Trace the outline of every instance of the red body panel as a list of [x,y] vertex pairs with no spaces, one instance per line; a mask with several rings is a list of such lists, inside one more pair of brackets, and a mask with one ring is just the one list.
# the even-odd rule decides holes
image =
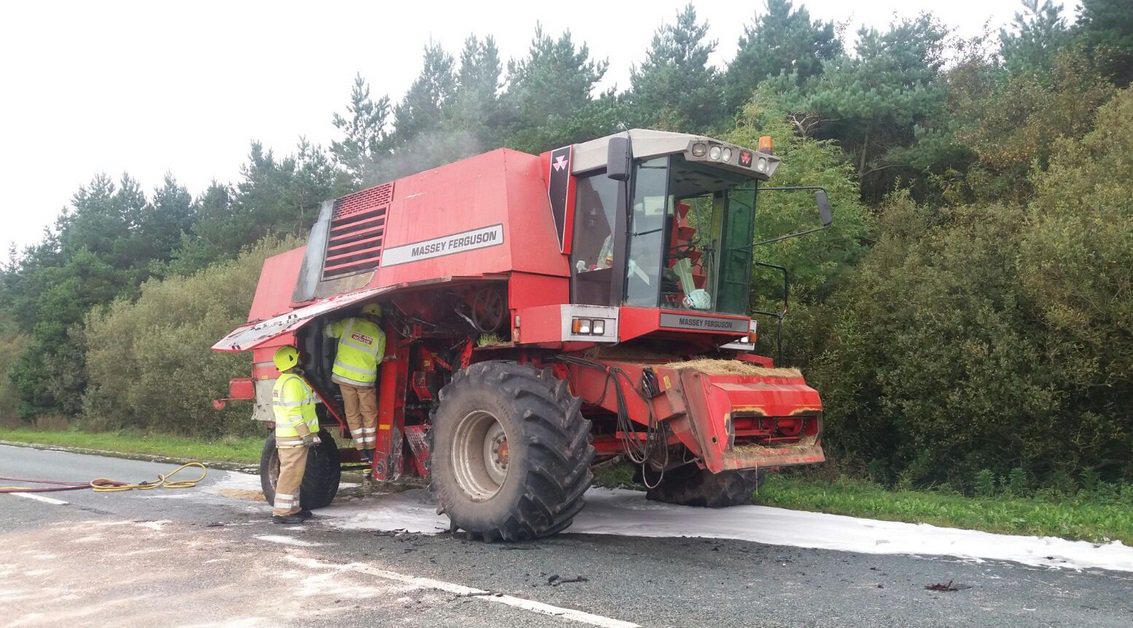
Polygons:
[[[620,386],[627,416],[636,423],[647,426],[650,421],[667,424],[671,434],[670,444],[683,443],[705,468],[715,473],[725,470],[821,462],[825,458],[819,440],[822,407],[817,391],[808,386],[797,371],[773,368],[762,374],[742,374],[706,373],[694,367],[672,367],[661,364],[598,360],[606,370],[574,365],[568,367],[572,391],[590,405],[615,413],[619,410],[616,386]],[[649,400],[636,391],[646,367],[655,373],[661,393]],[[735,426],[742,421],[742,430]]]
[[513,321],[513,336],[519,344],[557,346],[562,344],[562,307],[556,304],[524,308],[517,311],[522,326],[515,330]]
[[248,317],[248,322],[264,320],[291,310],[291,298],[306,249],[304,246],[284,253],[267,258],[264,263]]
[[383,256],[389,255],[389,249],[502,224],[503,244],[389,266],[385,257],[369,286],[380,287],[431,281],[447,277],[474,277],[512,272],[520,272],[569,277],[568,260],[560,253],[556,234],[549,218],[550,212],[541,164],[537,157],[506,149],[499,149],[482,155],[397,180],[388,217]]
[[511,276],[509,283],[508,296],[509,307],[514,310],[518,310],[529,307],[543,305],[557,305],[569,302],[569,279],[565,277],[527,274],[528,273],[516,273]]
[[230,380],[229,385],[229,398],[235,400],[251,400],[255,399],[254,382],[252,378],[235,378]]
[[[703,452],[704,466],[713,472],[735,469],[822,462],[825,457],[818,441],[822,408],[818,393],[806,384],[802,376],[776,377],[741,375],[710,375],[690,369],[682,369],[679,374],[690,416],[708,419],[689,422],[692,434]],[[773,435],[744,444],[741,436],[735,433],[735,422],[740,417],[776,419],[794,417],[808,417],[800,425],[799,431],[792,436],[774,435],[780,429],[779,420],[767,425],[767,431]]]
[[[500,225],[503,241],[497,245],[390,265],[387,259],[374,273],[366,288],[394,288],[426,284],[453,278],[516,274],[510,293],[511,307],[569,301],[569,261],[559,248],[550,213],[545,180],[545,162],[538,157],[507,149],[501,149],[397,180],[386,219],[383,245],[384,251]],[[293,308],[291,300],[306,249],[302,247],[265,260],[248,320],[253,323],[289,312]]]
[[273,361],[274,354],[278,347],[295,343],[294,333],[289,333],[274,338],[263,344],[252,349],[253,355],[253,379],[257,380],[276,379],[280,374]]

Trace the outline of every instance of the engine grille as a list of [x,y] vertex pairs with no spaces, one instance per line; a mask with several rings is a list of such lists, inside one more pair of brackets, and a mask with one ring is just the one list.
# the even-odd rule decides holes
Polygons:
[[393,194],[393,183],[383,185],[363,190],[336,200],[331,222],[324,261],[322,278],[326,279],[376,269],[380,263],[388,210]]

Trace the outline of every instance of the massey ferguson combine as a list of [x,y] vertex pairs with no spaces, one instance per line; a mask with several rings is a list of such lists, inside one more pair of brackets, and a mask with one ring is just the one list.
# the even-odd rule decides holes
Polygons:
[[[439,507],[457,527],[486,540],[530,539],[557,533],[570,525],[592,480],[591,465],[620,456],[638,464],[651,499],[712,507],[748,503],[766,468],[822,462],[820,397],[796,370],[775,368],[771,359],[752,354],[756,329],[750,310],[756,196],[779,164],[768,139],[757,151],[700,136],[647,130],[633,130],[534,156],[503,148],[326,202],[305,246],[265,261],[248,321],[212,347],[218,351],[252,351],[252,377],[232,380],[228,398],[254,400],[254,419],[270,423],[275,348],[288,343],[301,348],[303,370],[321,399],[322,444],[311,451],[301,502],[308,507],[327,506],[337,493],[341,464],[358,464],[355,449],[338,449],[329,431],[350,437],[330,376],[334,349],[323,328],[367,303],[381,304],[388,345],[378,378],[379,420],[373,478],[388,481],[410,474],[429,479]],[[278,470],[273,438],[268,437],[261,466],[263,489],[271,502]],[[829,207],[822,191],[816,192],[823,228],[831,223]]]

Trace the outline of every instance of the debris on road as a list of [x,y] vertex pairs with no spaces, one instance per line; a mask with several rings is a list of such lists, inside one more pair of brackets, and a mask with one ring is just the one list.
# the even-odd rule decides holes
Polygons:
[[573,578],[564,579],[557,574],[548,577],[547,582],[549,586],[558,586],[565,583],[572,583],[589,582],[588,578],[581,576],[576,576]]
[[939,583],[926,585],[924,589],[928,590],[942,592],[953,592],[971,588],[971,585],[955,584],[953,580],[950,580],[946,583]]

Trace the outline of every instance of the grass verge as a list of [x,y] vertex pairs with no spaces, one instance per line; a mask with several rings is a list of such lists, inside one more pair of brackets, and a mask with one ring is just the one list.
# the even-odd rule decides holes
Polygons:
[[1130,504],[1080,496],[1061,500],[999,496],[995,497],[973,497],[929,491],[889,490],[867,481],[843,478],[833,481],[772,475],[756,497],[758,502],[765,505],[862,517],[1015,534],[1049,536],[1095,542],[1121,541],[1127,545],[1133,545],[1133,509]]
[[[1119,499],[1081,493],[1068,498],[972,497],[927,490],[890,490],[867,481],[844,478],[833,480],[771,473],[753,501],[757,504],[783,508],[912,523],[924,523],[946,527],[971,529],[1000,533],[1057,537],[1101,543],[1117,540],[1133,547],[1133,503],[1127,503],[1128,495],[1123,490]],[[633,469],[627,465],[613,465],[596,471],[595,485],[644,489],[633,481]]]
[[152,436],[133,434],[107,433],[92,433],[76,431],[43,431],[23,429],[0,429],[0,441],[40,444],[97,451],[154,456],[184,461],[221,462],[252,465],[258,464],[264,439],[259,437],[236,438],[228,437],[214,441],[168,436]]

